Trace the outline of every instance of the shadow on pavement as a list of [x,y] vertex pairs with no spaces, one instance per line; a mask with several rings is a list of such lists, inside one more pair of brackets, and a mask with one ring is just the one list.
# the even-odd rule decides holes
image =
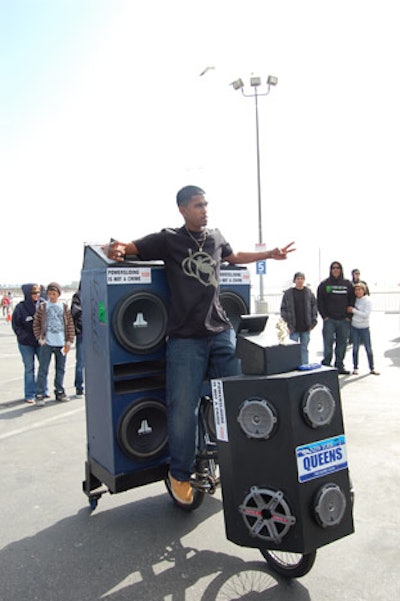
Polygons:
[[[205,528],[204,521],[221,509],[220,501],[209,497],[198,512],[186,513],[172,505],[166,505],[164,495],[132,503],[110,510],[91,513],[89,509],[82,509],[75,515],[62,520],[35,535],[10,544],[0,551],[1,601],[12,601],[26,599],[45,601],[93,601],[99,599],[114,601],[136,600],[141,601],[182,601],[193,598],[194,591],[189,590],[202,578],[209,580],[199,601],[246,599],[311,601],[307,590],[297,581],[281,581],[269,571],[266,562],[246,562],[239,558],[223,553],[186,547],[182,541],[186,534],[198,527]],[[212,548],[213,533],[205,530],[206,544]]]
[[[46,403],[44,407],[38,407],[34,404],[28,404],[22,399],[6,401],[0,404],[0,420],[10,420],[20,418],[26,413],[33,413],[42,416],[40,417],[48,416],[48,411],[57,408],[62,407],[70,409],[79,407],[79,403],[83,404],[81,399],[70,398],[68,401],[58,402],[52,396]],[[3,410],[7,410],[2,413],[1,412]]]
[[386,350],[384,354],[384,357],[390,359],[392,362],[392,367],[400,367],[400,338],[397,338],[391,341],[399,346]]

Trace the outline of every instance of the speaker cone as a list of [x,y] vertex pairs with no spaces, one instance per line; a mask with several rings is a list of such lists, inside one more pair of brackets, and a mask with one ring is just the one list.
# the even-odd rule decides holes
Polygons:
[[166,308],[162,300],[156,295],[152,293],[142,291],[131,294],[122,298],[116,307],[113,316],[113,329],[116,337],[120,344],[127,350],[134,353],[146,353],[157,348],[164,342],[168,317]]
[[274,491],[267,489],[260,489],[256,487],[252,487],[245,499],[239,510],[249,531],[251,536],[276,543],[280,543],[282,539],[296,522],[296,518],[292,515],[288,504],[285,499],[282,491]]
[[239,411],[237,419],[243,431],[248,438],[267,439],[271,436],[276,427],[277,421],[276,413],[274,408],[267,400],[259,399],[249,399],[243,403]]
[[320,488],[316,495],[314,507],[315,515],[318,523],[323,527],[335,526],[342,521],[346,507],[346,499],[344,494],[340,487],[333,483],[329,483]]
[[304,396],[303,405],[303,415],[308,424],[315,428],[327,425],[331,422],[335,412],[336,404],[331,392],[328,387],[320,384],[316,384],[309,389]]
[[126,411],[121,420],[118,432],[118,441],[123,451],[130,456],[136,459],[149,459],[158,456],[164,452],[166,448],[168,439],[167,428],[167,412],[166,407],[159,399],[146,398],[133,405]]
[[237,294],[231,291],[221,291],[219,299],[223,309],[225,313],[231,322],[233,327],[236,332],[239,325],[241,315],[250,313],[245,301]]

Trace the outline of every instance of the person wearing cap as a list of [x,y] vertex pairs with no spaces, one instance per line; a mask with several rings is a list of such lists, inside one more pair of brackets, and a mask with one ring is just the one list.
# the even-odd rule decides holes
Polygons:
[[33,324],[34,316],[40,304],[44,300],[40,295],[40,285],[32,283],[28,283],[21,286],[24,296],[24,300],[19,302],[15,308],[12,317],[12,328],[17,337],[18,346],[24,366],[24,399],[27,404],[35,404],[35,394],[36,388],[35,379],[36,367],[35,363],[39,361],[39,344],[33,332]]
[[34,318],[33,327],[33,332],[40,345],[40,351],[39,368],[36,385],[35,404],[42,407],[45,403],[45,390],[51,357],[55,355],[55,369],[54,390],[56,401],[64,401],[68,400],[63,386],[65,371],[66,355],[69,351],[74,341],[75,329],[73,318],[67,304],[60,301],[61,287],[57,282],[51,282],[47,288],[47,295],[48,299],[40,304]]
[[318,317],[316,297],[310,289],[305,286],[305,275],[301,272],[296,272],[293,279],[294,286],[289,288],[284,292],[281,304],[280,313],[282,318],[286,323],[288,327],[290,339],[296,342],[300,342],[301,348],[301,363],[304,365],[309,363],[308,348],[311,330],[316,326]]
[[351,315],[348,309],[349,306],[354,306],[355,299],[353,286],[350,280],[344,278],[342,264],[337,261],[333,261],[330,266],[330,273],[329,277],[320,283],[317,290],[317,302],[318,310],[323,320],[323,335],[324,355],[322,364],[326,366],[330,366],[333,354],[333,347],[335,351],[335,365],[340,375],[349,375],[350,371],[345,368],[344,361],[348,339],[349,339]]
[[121,261],[128,255],[136,255],[143,260],[164,260],[171,297],[167,329],[166,374],[166,393],[168,416],[168,440],[170,456],[169,472],[168,476],[173,497],[180,504],[187,507],[193,503],[193,492],[190,480],[195,468],[197,414],[204,378],[238,375],[241,369],[240,362],[235,354],[236,344],[235,332],[221,305],[219,298],[219,274],[222,261],[233,264],[245,264],[267,259],[283,260],[295,249],[290,248],[293,242],[282,248],[256,252],[235,252],[218,229],[208,229],[207,203],[204,190],[196,186],[186,186],[177,192],[176,201],[185,225],[178,228],[167,228],[134,241],[126,243],[115,241],[104,247],[105,254],[112,260]]
[[352,321],[351,325],[353,346],[353,375],[358,375],[358,366],[359,348],[363,343],[366,353],[371,375],[379,375],[379,372],[375,370],[374,364],[374,360],[371,342],[369,318],[372,308],[371,300],[366,291],[366,286],[363,282],[359,282],[354,285],[354,290],[356,298],[354,306],[349,306],[348,310],[352,315]]

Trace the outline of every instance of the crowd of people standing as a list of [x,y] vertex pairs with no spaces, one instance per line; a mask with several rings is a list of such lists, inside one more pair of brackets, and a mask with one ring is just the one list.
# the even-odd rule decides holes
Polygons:
[[[336,367],[340,375],[358,375],[359,351],[360,346],[364,345],[366,351],[369,368],[372,375],[380,375],[375,368],[371,340],[369,318],[372,309],[372,305],[367,284],[360,277],[360,269],[352,269],[352,281],[345,278],[342,265],[339,261],[335,261],[330,264],[329,276],[320,282],[317,289],[316,296],[305,284],[305,274],[300,272],[295,273],[293,280],[294,286],[284,292],[281,304],[280,313],[282,318],[287,324],[291,340],[300,342],[302,363],[309,363],[308,346],[310,339],[310,333],[317,323],[318,313],[322,319],[323,357],[322,365]],[[352,358],[353,362],[353,371],[347,369],[344,363],[347,347],[353,346]]]
[[50,397],[48,381],[50,364],[53,356],[55,365],[54,376],[54,396],[56,401],[64,401],[69,400],[64,387],[64,381],[67,355],[75,341],[76,343],[75,382],[77,398],[82,398],[83,394],[84,365],[83,367],[81,306],[79,292],[74,295],[70,309],[67,303],[61,300],[61,286],[56,282],[51,282],[46,288],[36,283],[29,283],[22,285],[23,300],[17,303],[14,309],[7,312],[13,330],[15,334],[24,369],[24,401],[29,404],[43,406]]

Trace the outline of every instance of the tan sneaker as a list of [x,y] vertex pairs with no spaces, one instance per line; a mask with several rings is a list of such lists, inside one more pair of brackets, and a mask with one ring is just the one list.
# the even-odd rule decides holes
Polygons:
[[178,503],[185,505],[189,505],[193,503],[193,490],[191,484],[187,481],[183,482],[176,480],[169,472],[168,475],[171,491],[174,498]]

